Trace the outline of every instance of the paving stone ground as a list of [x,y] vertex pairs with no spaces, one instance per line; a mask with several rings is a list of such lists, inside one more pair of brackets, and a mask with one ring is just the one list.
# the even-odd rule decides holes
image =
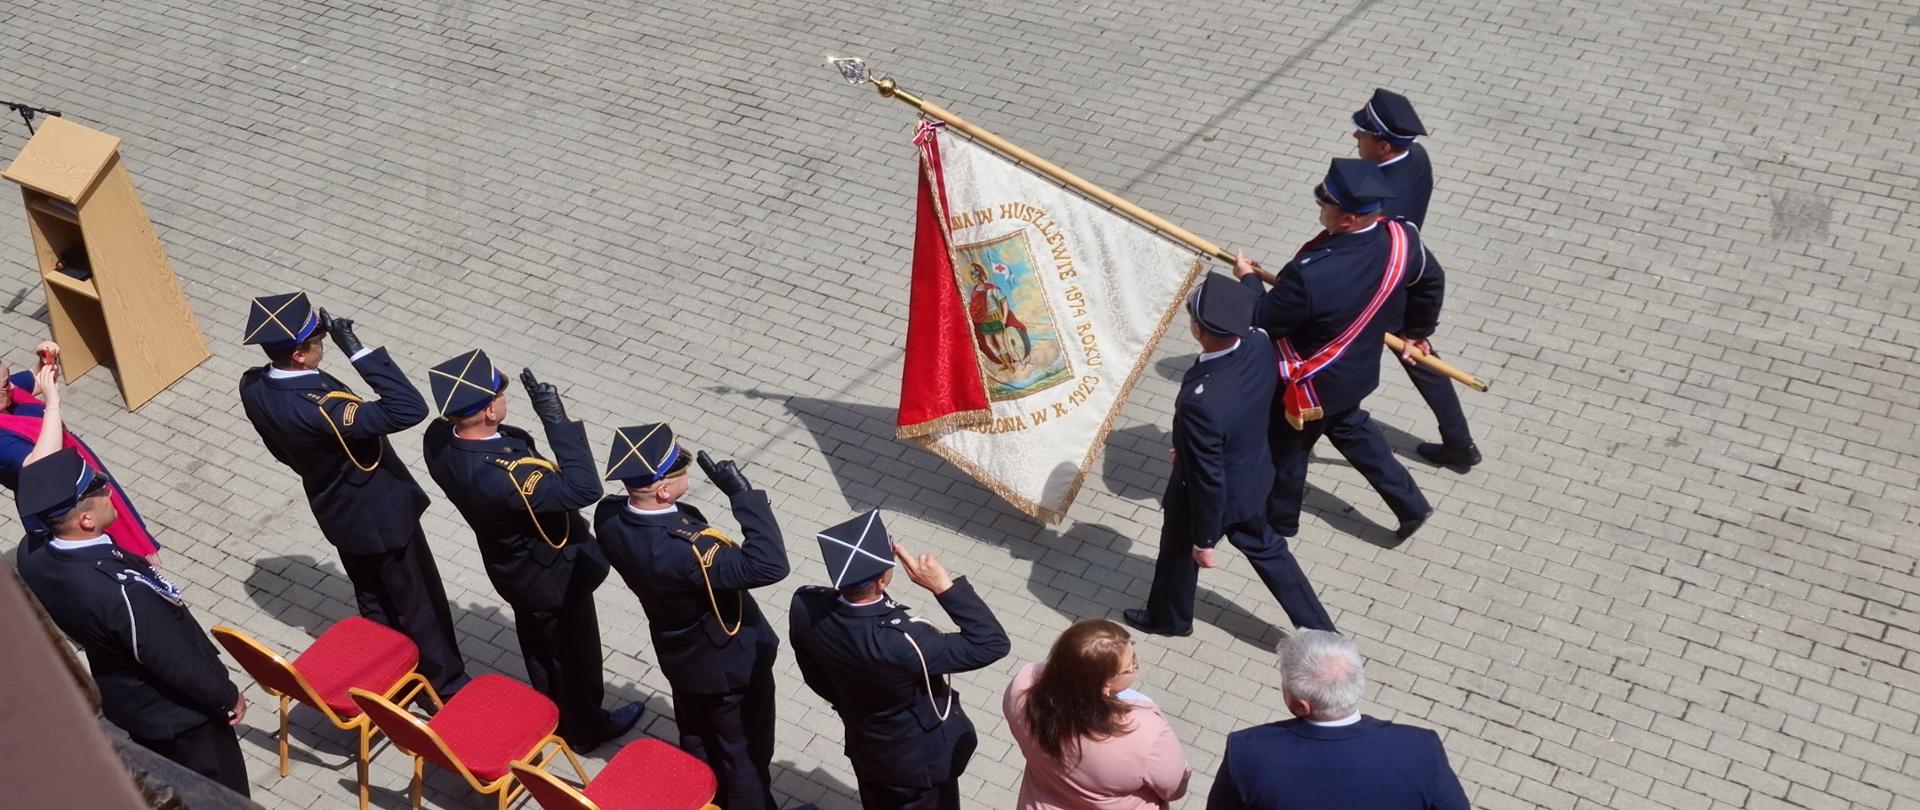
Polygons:
[[[1037,526],[928,453],[890,438],[904,320],[914,169],[908,109],[843,85],[820,64],[826,52],[859,53],[915,90],[1212,238],[1277,262],[1314,230],[1308,184],[1350,145],[1346,115],[1378,84],[1408,93],[1429,125],[1439,180],[1428,234],[1451,279],[1440,348],[1496,386],[1465,399],[1487,462],[1466,476],[1409,463],[1441,513],[1412,543],[1391,548],[1388,512],[1336,455],[1321,456],[1298,553],[1337,620],[1369,657],[1371,713],[1437,728],[1477,807],[1920,808],[1920,571],[1916,571],[1920,302],[1914,231],[1920,206],[1920,14],[1908,0],[1281,2],[731,2],[28,2],[8,0],[0,95],[50,106],[115,135],[216,355],[138,413],[125,413],[106,373],[79,380],[73,422],[129,483],[204,623],[232,623],[290,650],[351,611],[345,579],[286,470],[266,456],[241,414],[234,383],[261,356],[238,343],[248,296],[300,288],[357,319],[424,385],[426,366],[473,346],[557,381],[599,445],[616,425],[671,419],[691,444],[744,459],[791,533],[797,575],[761,598],[781,626],[789,592],[818,573],[811,532],[867,507],[979,584],[1016,639],[1010,659],[955,680],[983,738],[962,788],[974,807],[1012,807],[1022,764],[998,711],[1000,689],[1074,618],[1113,615],[1143,599],[1154,551],[1174,382],[1193,350],[1175,335],[1135,394],[1067,523]],[[1271,652],[1284,617],[1238,558],[1203,578],[1200,630],[1190,639],[1143,641],[1143,685],[1169,712],[1195,769],[1186,808],[1201,808],[1228,731],[1282,716]],[[777,790],[788,806],[857,807],[834,716],[802,684],[782,659]],[[523,674],[507,613],[482,574],[470,534],[439,493],[426,518],[473,670]],[[352,806],[346,743],[302,715],[292,777],[276,775],[270,709],[257,689],[244,740],[258,800],[272,808]],[[611,692],[650,705],[645,732],[672,739],[670,711],[635,600],[614,582],[598,594]],[[0,341],[16,364],[46,328],[21,215],[8,211]],[[1416,395],[1391,369],[1370,406],[1403,456],[1435,432]],[[390,752],[375,765],[380,807],[405,805],[406,763]],[[432,806],[481,807],[454,777],[429,779]],[[395,442],[418,473],[418,430]],[[0,154],[19,148],[25,131],[5,125]]]

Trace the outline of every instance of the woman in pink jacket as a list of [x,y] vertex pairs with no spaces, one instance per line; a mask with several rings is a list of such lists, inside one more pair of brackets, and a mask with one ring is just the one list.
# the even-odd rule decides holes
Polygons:
[[1138,659],[1128,632],[1119,624],[1102,618],[1076,622],[1055,642],[1045,664],[1029,664],[1021,670],[1003,696],[1003,713],[1027,761],[1018,801],[1018,810],[1142,810],[1165,807],[1185,794],[1191,771],[1178,742],[1163,713],[1149,700],[1130,689],[1138,676]]

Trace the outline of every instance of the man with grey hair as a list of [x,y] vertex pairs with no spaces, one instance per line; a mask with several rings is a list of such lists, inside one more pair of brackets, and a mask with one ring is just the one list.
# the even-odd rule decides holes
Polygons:
[[1283,641],[1279,649],[1283,696],[1293,718],[1231,733],[1207,805],[1208,810],[1284,810],[1337,807],[1347,810],[1465,810],[1470,805],[1435,731],[1363,716],[1359,710],[1365,688],[1364,663],[1353,643],[1335,632],[1302,629]]

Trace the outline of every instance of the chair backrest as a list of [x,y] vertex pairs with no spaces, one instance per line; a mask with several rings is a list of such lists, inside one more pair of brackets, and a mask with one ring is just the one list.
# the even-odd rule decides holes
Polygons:
[[216,626],[211,629],[212,635],[261,686],[276,693],[287,695],[323,713],[337,725],[343,720],[338,717],[292,664],[245,633],[229,626]]
[[379,695],[360,688],[351,688],[349,692],[350,697],[361,710],[394,745],[407,752],[424,758],[443,768],[455,772],[475,785],[482,784],[452,752],[441,737],[429,727],[424,720]]
[[517,780],[544,810],[600,810],[599,806],[575,789],[550,773],[522,762],[513,762],[510,766]]

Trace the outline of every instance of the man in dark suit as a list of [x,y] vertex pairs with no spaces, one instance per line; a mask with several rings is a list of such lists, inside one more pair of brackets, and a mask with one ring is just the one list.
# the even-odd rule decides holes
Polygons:
[[[1269,432],[1276,475],[1267,517],[1280,536],[1296,534],[1311,450],[1323,434],[1386,501],[1398,519],[1397,537],[1404,540],[1424,524],[1433,511],[1407,470],[1394,457],[1383,435],[1360,404],[1377,387],[1383,334],[1394,331],[1413,344],[1431,334],[1438,321],[1443,292],[1442,271],[1413,228],[1380,217],[1390,193],[1375,163],[1360,159],[1334,159],[1326,179],[1314,189],[1324,230],[1310,242],[1277,274],[1274,287],[1256,304],[1253,322],[1276,339],[1281,364],[1281,388],[1274,398]],[[1235,271],[1243,280],[1259,272],[1258,265],[1243,258]]]
[[788,556],[766,492],[754,489],[732,461],[713,462],[703,451],[698,457],[703,471],[728,498],[745,540],[736,541],[709,525],[701,510],[681,500],[688,490],[689,456],[665,422],[617,429],[606,478],[623,482],[627,494],[602,499],[594,517],[597,538],[611,564],[641,601],[660,668],[671,686],[680,747],[710,764],[720,781],[713,803],[729,810],[775,810],[770,774],[776,714],[773,670],[780,642],[749,590],[773,585],[789,575]]
[[[852,764],[864,810],[953,810],[960,806],[958,780],[977,745],[976,732],[945,676],[986,667],[1010,653],[1010,640],[985,603],[964,578],[953,578],[932,554],[915,556],[890,540],[876,510],[819,533],[819,542],[834,588],[806,587],[796,592],[790,607],[790,640],[805,683],[832,706],[845,723],[845,751]],[[912,581],[931,592],[960,630],[946,634],[891,599],[887,592],[896,557]]]
[[1294,718],[1230,733],[1206,810],[1302,810],[1337,807],[1346,810],[1467,810],[1469,803],[1436,732],[1361,715],[1359,709],[1365,686],[1363,663],[1352,642],[1334,633],[1306,630],[1285,638],[1280,645],[1283,697]]
[[[298,474],[321,531],[339,553],[362,616],[408,634],[420,650],[420,670],[443,697],[450,696],[468,681],[440,574],[419,520],[430,500],[395,453],[386,436],[414,427],[430,415],[425,401],[383,348],[364,349],[349,319],[336,319],[313,307],[304,292],[255,298],[243,342],[263,347],[271,364],[244,372],[238,388],[245,413],[272,456]],[[329,334],[379,398],[362,400],[344,383],[319,368]]]
[[[1434,183],[1432,168],[1426,150],[1414,138],[1428,134],[1408,98],[1383,88],[1377,89],[1366,105],[1354,114],[1356,149],[1361,158],[1376,162],[1392,194],[1385,200],[1382,215],[1388,219],[1399,218],[1423,230]],[[1452,379],[1423,366],[1411,364],[1406,365],[1408,376],[1436,416],[1442,442],[1418,444],[1416,451],[1430,463],[1465,470],[1481,460]],[[1416,345],[1429,354],[1431,346],[1423,339]]]
[[559,463],[543,458],[529,432],[503,423],[507,415],[506,380],[482,351],[474,349],[430,370],[433,394],[444,418],[427,429],[423,444],[429,472],[475,532],[488,578],[514,610],[516,633],[531,684],[559,705],[559,733],[580,754],[625,734],[636,724],[644,707],[635,703],[610,712],[600,708],[604,698],[603,661],[594,592],[609,570],[579,509],[597,502],[603,493],[582,422],[568,420],[557,390],[524,369],[521,378]]
[[[24,581],[59,628],[86,653],[89,669],[98,687],[103,715],[142,745],[245,796],[249,794],[248,775],[234,729],[247,705],[219,659],[215,647],[187,607],[180,590],[140,557],[118,549],[104,533],[117,518],[105,475],[94,470],[70,447],[25,465],[20,474],[17,503],[23,524],[42,541],[21,556],[19,569]],[[29,730],[15,729],[10,734],[25,736]]]
[[1246,555],[1295,626],[1331,630],[1335,628],[1284,540],[1273,532],[1263,517],[1275,474],[1268,441],[1269,406],[1276,383],[1275,347],[1265,333],[1250,326],[1254,304],[1261,291],[1257,278],[1237,283],[1223,275],[1209,274],[1187,301],[1191,331],[1203,351],[1183,378],[1174,413],[1172,470],[1163,501],[1164,514],[1160,548],[1146,609],[1127,609],[1123,615],[1128,624],[1147,633],[1181,636],[1191,635],[1198,568],[1216,568],[1214,549],[1223,535]]

